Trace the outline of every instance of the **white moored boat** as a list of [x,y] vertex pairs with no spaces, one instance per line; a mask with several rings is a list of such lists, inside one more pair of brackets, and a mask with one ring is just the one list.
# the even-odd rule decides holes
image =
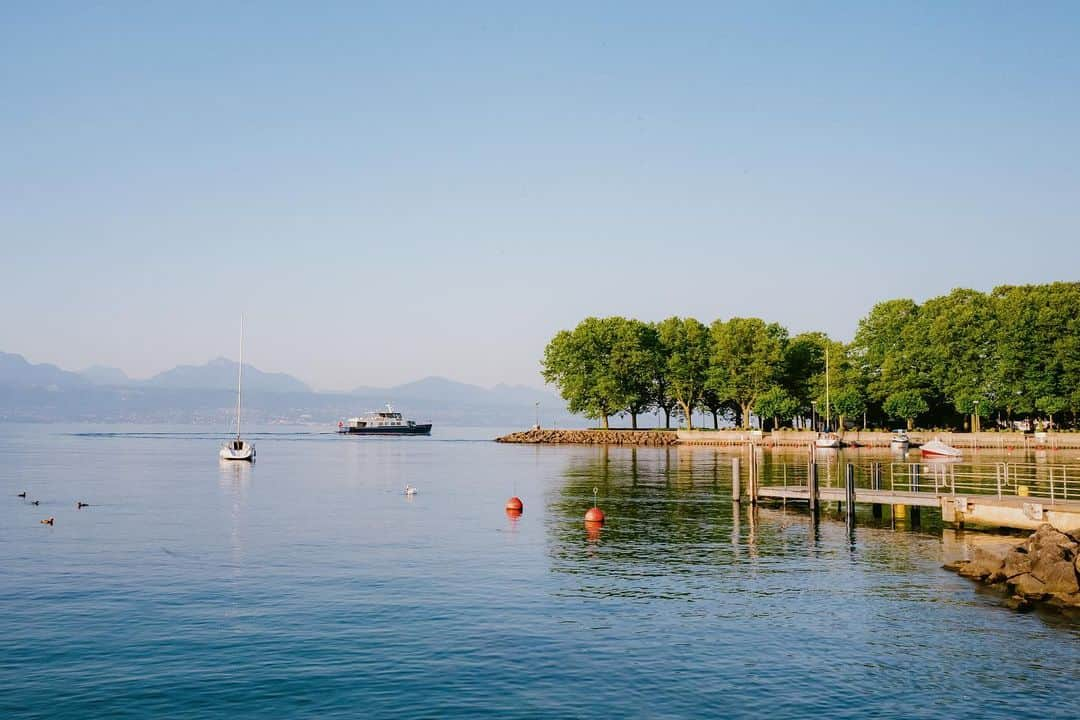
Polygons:
[[826,347],[825,356],[825,387],[826,391],[825,398],[825,432],[819,432],[815,442],[815,447],[822,449],[837,449],[843,446],[842,440],[835,432],[831,432],[831,420],[829,356],[828,347]]
[[219,451],[219,458],[223,460],[232,460],[253,462],[255,458],[255,449],[253,444],[241,438],[241,398],[243,355],[243,321],[241,317],[240,358],[238,376],[237,411],[236,415],[237,431],[236,438],[224,444]]
[[923,457],[950,458],[959,458],[962,454],[960,450],[945,443],[936,437],[934,440],[924,443],[920,448]]
[[907,430],[900,429],[895,430],[890,442],[891,447],[895,449],[906,449],[910,443],[910,439],[906,431]]
[[834,433],[819,433],[819,434],[815,441],[815,446],[818,448],[829,449],[841,447],[841,439]]

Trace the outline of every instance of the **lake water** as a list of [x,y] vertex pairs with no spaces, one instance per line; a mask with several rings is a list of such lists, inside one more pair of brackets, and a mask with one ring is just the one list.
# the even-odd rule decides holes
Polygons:
[[[0,426],[0,718],[542,717],[1074,717],[1080,701],[1080,620],[1048,613],[1019,614],[1004,607],[1000,597],[940,568],[950,535],[927,521],[922,531],[860,525],[850,536],[842,523],[824,520],[816,527],[796,508],[736,511],[730,502],[729,455],[711,450],[499,445],[488,441],[497,430],[445,430],[431,438],[373,439],[277,429],[255,435],[258,463],[219,465],[217,436],[184,429]],[[596,487],[609,522],[597,535],[581,522]],[[525,513],[516,520],[503,513],[505,500],[516,493],[525,501]],[[22,489],[42,504],[33,506],[15,496]],[[402,496],[406,482],[420,489],[414,498]]]

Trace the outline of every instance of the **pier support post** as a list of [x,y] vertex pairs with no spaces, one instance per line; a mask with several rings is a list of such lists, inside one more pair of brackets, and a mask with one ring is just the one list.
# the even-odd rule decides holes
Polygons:
[[732,500],[735,502],[741,502],[741,497],[740,477],[741,471],[740,462],[740,458],[736,457],[731,460],[732,470]]
[[850,463],[846,464],[845,481],[845,505],[847,521],[854,524],[855,516],[855,490],[854,465]]
[[921,526],[921,508],[918,506],[911,506],[909,516],[910,514],[910,522],[913,527]]
[[[882,468],[880,463],[873,463],[871,470],[871,486],[873,490],[878,491],[882,490]],[[872,506],[872,516],[876,519],[881,519],[883,514],[881,503],[874,503]]]
[[757,460],[754,447],[750,444],[749,449],[748,484],[748,492],[750,503],[756,506],[758,498],[758,473]]
[[818,466],[816,462],[812,462],[809,466],[808,485],[808,499],[810,512],[816,516],[819,510],[818,495]]

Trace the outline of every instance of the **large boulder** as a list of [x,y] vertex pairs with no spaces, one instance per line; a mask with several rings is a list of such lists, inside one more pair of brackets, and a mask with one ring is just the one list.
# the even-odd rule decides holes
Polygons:
[[972,579],[1009,588],[1021,608],[1035,601],[1048,601],[1054,604],[1080,608],[1080,542],[1045,523],[1023,542],[1004,551],[998,547],[976,547],[972,552],[971,559],[948,564],[946,568]]
[[1029,574],[1045,584],[1045,592],[1055,595],[1068,595],[1080,592],[1080,583],[1078,579],[1075,562],[1080,552],[1080,545],[1069,536],[1053,528],[1047,524],[1043,524],[1029,540],[1031,563]]
[[1001,576],[1004,563],[1002,556],[991,547],[977,547],[973,549],[971,560],[963,561],[954,568],[962,576],[981,581],[996,582],[992,578]]

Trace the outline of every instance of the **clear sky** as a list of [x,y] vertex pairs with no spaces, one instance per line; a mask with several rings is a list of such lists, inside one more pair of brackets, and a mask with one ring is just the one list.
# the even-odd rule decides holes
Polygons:
[[845,340],[875,301],[901,296],[923,299],[959,287],[1080,279],[1080,3],[646,3],[613,2],[89,3],[9,2],[0,6],[0,305],[0,349],[71,369],[104,363],[139,377],[223,354],[234,358],[239,314],[247,316],[247,359],[264,369],[289,372],[323,390],[390,384],[437,373],[468,382],[541,384],[537,362],[550,335],[593,313],[642,317],[760,315],[797,331],[821,329]]

